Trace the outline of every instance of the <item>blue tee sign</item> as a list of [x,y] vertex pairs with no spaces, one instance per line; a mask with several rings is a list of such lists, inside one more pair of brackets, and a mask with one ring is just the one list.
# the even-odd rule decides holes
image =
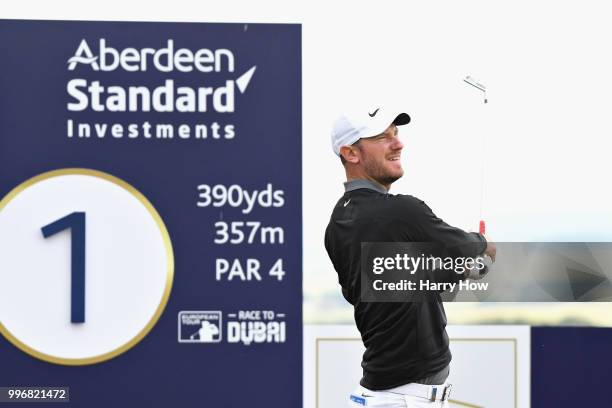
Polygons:
[[96,407],[125,406],[297,407],[302,405],[301,29],[300,25],[49,21],[0,20],[0,229],[0,387],[9,387],[5,399],[67,401],[76,406]]

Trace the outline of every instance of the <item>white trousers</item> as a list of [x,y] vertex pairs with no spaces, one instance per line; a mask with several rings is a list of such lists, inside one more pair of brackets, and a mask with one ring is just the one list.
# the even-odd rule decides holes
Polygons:
[[425,398],[388,391],[372,391],[359,385],[351,394],[349,398],[349,407],[354,408],[374,407],[379,408],[449,408],[448,401],[431,401]]

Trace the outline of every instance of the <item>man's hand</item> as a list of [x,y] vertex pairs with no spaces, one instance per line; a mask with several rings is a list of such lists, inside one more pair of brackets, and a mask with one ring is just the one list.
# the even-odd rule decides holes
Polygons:
[[487,241],[487,245],[485,250],[483,254],[487,255],[491,258],[492,262],[495,262],[496,252],[496,246],[494,242],[489,240],[489,239],[485,234],[485,238]]

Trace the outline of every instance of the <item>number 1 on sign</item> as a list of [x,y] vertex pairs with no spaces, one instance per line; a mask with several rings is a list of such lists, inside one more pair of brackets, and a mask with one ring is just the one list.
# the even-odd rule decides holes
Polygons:
[[71,229],[71,323],[85,323],[85,233],[86,221],[85,212],[74,212],[49,224],[41,228],[44,237],[48,238],[64,230]]

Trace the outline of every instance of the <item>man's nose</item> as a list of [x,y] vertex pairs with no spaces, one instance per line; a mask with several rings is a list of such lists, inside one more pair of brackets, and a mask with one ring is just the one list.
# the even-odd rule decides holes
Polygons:
[[399,150],[403,149],[404,146],[402,142],[399,138],[400,137],[395,137],[393,141],[392,148],[394,150]]

